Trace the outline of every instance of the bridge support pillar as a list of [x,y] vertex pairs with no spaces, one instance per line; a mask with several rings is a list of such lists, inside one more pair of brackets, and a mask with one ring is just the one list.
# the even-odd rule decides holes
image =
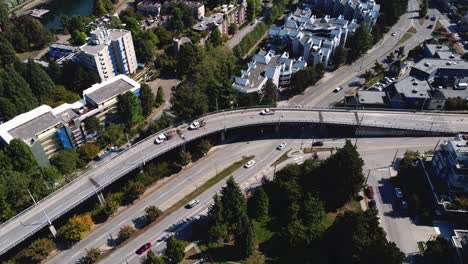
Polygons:
[[277,135],[280,131],[280,125],[279,124],[275,126],[275,132]]
[[181,145],[181,150],[184,151],[186,151],[186,147],[185,142]]
[[103,206],[104,206],[106,202],[104,197],[102,193],[103,192],[97,192],[96,194],[99,201],[102,207]]
[[220,135],[220,139],[222,143],[223,142],[226,140],[225,131],[221,131]]
[[327,131],[327,129],[326,125],[322,123],[322,124],[319,125],[319,135],[321,136],[326,135]]

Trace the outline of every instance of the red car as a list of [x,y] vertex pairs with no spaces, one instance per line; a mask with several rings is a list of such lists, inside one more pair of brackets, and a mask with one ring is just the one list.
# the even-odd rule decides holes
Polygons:
[[374,191],[373,187],[369,185],[367,188],[367,194],[369,199],[374,199]]
[[152,244],[149,242],[145,244],[139,248],[136,252],[136,254],[142,254],[147,251],[147,250],[151,248]]

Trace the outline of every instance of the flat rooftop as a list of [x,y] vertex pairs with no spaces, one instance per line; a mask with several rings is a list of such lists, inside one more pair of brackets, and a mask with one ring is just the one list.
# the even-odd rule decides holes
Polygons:
[[[94,44],[90,42],[89,42],[80,47],[80,49],[85,53],[93,55],[101,51],[110,44],[107,43],[99,44]],[[108,29],[109,36],[108,40],[113,41],[117,40],[125,35],[131,31],[116,29]]]
[[398,93],[402,94],[407,98],[420,98],[422,99],[426,98],[430,98],[430,96],[428,92],[431,88],[429,84],[426,80],[421,80],[411,76],[409,76],[405,78],[398,82],[394,83],[395,88]]
[[123,75],[119,75],[106,81],[102,83],[96,84],[89,88],[83,91],[83,93],[87,98],[91,99],[94,103],[99,104],[104,102],[126,92],[131,90],[135,88],[139,88],[139,84],[127,77]]
[[377,104],[384,105],[385,103],[384,98],[386,97],[386,93],[385,92],[371,91],[359,91],[358,93],[359,103],[362,104],[370,104],[379,105]]
[[50,112],[41,115],[12,129],[13,130],[7,131],[15,138],[20,138],[29,143],[37,134],[46,130],[62,122],[55,116]]

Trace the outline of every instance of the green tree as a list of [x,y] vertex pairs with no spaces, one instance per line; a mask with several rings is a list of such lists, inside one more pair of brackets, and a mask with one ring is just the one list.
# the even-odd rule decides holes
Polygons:
[[4,152],[8,158],[10,164],[13,170],[21,172],[30,172],[33,168],[37,167],[37,163],[32,153],[30,148],[22,140],[18,139],[14,139],[10,141],[7,147],[5,147]]
[[231,230],[235,229],[235,225],[239,224],[239,219],[246,214],[246,203],[245,198],[239,186],[232,176],[227,180],[226,185],[221,189],[221,199],[223,211],[223,218],[226,224],[228,224],[229,229]]
[[25,250],[20,253],[20,259],[24,260],[26,262],[34,263],[38,263],[46,259],[50,253],[51,252],[55,249],[55,244],[52,240],[44,238],[45,239],[42,239],[36,240],[29,245]]
[[72,44],[77,45],[84,45],[82,44],[86,43],[87,36],[86,33],[78,30],[74,30],[71,34],[72,42]]
[[124,133],[122,125],[111,124],[101,133],[100,140],[102,140],[104,144],[110,144],[115,146],[119,146],[123,145],[126,141],[125,133]]
[[144,184],[138,181],[131,180],[124,188],[124,196],[127,203],[133,202],[133,201],[137,199],[144,193],[145,189],[145,188]]
[[0,67],[4,67],[13,63],[16,61],[16,54],[14,49],[10,42],[5,38],[1,35],[0,36]]
[[349,38],[348,39],[347,43],[348,51],[348,60],[349,62],[353,62],[357,59],[362,55],[366,53],[368,49],[372,48],[372,37],[370,33],[369,32],[368,27],[366,23],[362,23],[353,35]]
[[84,160],[84,161],[88,161],[88,162],[92,160],[96,157],[100,150],[98,146],[96,144],[90,143],[86,143],[79,147],[79,150],[80,158]]
[[107,11],[103,1],[105,0],[94,0],[93,12],[92,12],[94,16],[99,17],[101,17],[107,14]]
[[155,102],[155,106],[158,107],[164,103],[165,99],[164,100],[165,96],[164,91],[162,87],[160,86],[159,85],[156,95]]
[[100,132],[102,129],[99,119],[94,116],[92,116],[85,119],[85,129],[88,135],[96,132]]
[[145,208],[145,217],[148,223],[154,222],[155,221],[161,216],[163,212],[157,207],[155,206],[149,206]]
[[452,111],[455,110],[468,110],[468,101],[459,97],[455,98],[448,98],[446,101],[445,106],[446,110]]
[[237,25],[236,23],[230,23],[229,27],[228,28],[228,33],[231,35],[235,34],[237,31],[238,30]]
[[137,230],[133,227],[129,225],[124,225],[126,226],[121,227],[118,234],[118,239],[120,242],[120,243],[129,239],[136,231]]
[[366,82],[367,82],[371,79],[372,79],[374,75],[373,75],[372,71],[368,70],[367,69],[364,73],[364,76],[363,76]]
[[152,112],[152,111],[155,106],[155,97],[150,87],[146,84],[142,84],[140,90],[140,97],[141,105],[143,112],[144,116],[149,116]]
[[61,150],[50,159],[51,164],[55,167],[63,174],[69,174],[75,171],[75,170],[83,165],[81,159],[80,161],[79,154],[74,150]]
[[119,195],[111,194],[107,196],[105,200],[105,204],[100,207],[100,215],[105,218],[107,219],[109,217],[115,214],[120,206],[121,203]]
[[184,167],[189,164],[192,160],[192,155],[187,151],[180,151],[178,156],[178,160],[177,164],[182,167]]
[[167,241],[167,246],[165,251],[165,255],[170,259],[172,263],[180,263],[183,259],[185,255],[185,247],[183,242],[175,238],[174,236],[170,236]]
[[172,26],[175,31],[180,32],[184,30],[185,28],[185,26],[183,20],[183,14],[181,10],[182,9],[175,7],[172,11],[172,16],[173,14],[172,21]]
[[221,33],[217,27],[211,34],[210,39],[210,41],[214,47],[221,45],[223,42]]
[[241,258],[246,258],[252,255],[255,249],[255,235],[252,222],[248,219],[247,215],[243,215],[240,219],[238,225],[238,229],[235,235],[235,245],[238,253]]
[[399,57],[403,57],[405,54],[405,48],[406,47],[402,46],[398,48],[396,52],[397,52],[398,56]]
[[267,80],[267,81],[263,89],[263,97],[261,103],[261,104],[265,105],[269,105],[276,106],[277,100],[277,95],[278,91],[277,87],[271,80]]
[[166,263],[163,258],[157,255],[151,250],[147,252],[147,254],[142,263],[145,264],[164,264]]
[[6,119],[7,120],[14,118],[17,114],[17,110],[15,105],[9,100],[5,98],[0,97],[0,116]]
[[436,239],[427,241],[425,244],[425,248],[422,257],[422,263],[429,264],[439,264],[443,263],[450,264],[454,264],[458,262],[454,258],[454,251],[450,244],[451,243],[441,236],[438,236]]
[[48,67],[46,70],[47,73],[53,81],[55,83],[59,83],[60,81],[62,69],[62,67],[58,65],[58,63],[54,60],[50,60],[49,63]]
[[266,193],[262,187],[259,187],[254,193],[248,200],[248,213],[249,217],[253,219],[260,220],[265,219],[265,217],[268,217],[269,211],[269,201],[268,197]]
[[0,93],[5,98],[14,103],[18,113],[22,113],[30,110],[34,108],[38,105],[38,101],[34,96],[28,84],[16,71],[9,67],[2,69],[0,67]]
[[216,193],[213,198],[214,202],[210,208],[208,212],[208,240],[211,242],[215,242],[222,238],[227,237],[227,231],[226,226],[224,220],[224,212],[223,207],[220,196]]
[[4,27],[8,24],[10,23],[9,18],[9,9],[5,2],[1,2],[3,3],[0,3],[0,31],[3,31]]
[[194,73],[202,58],[201,52],[199,48],[194,44],[190,43],[185,44],[181,45],[177,58],[177,71],[180,76],[189,76]]
[[201,153],[202,153],[204,157],[213,146],[211,142],[209,140],[203,139],[203,141],[202,139],[198,145],[198,148]]
[[118,95],[118,105],[117,103],[118,113],[120,118],[127,126],[129,128],[139,123],[143,122],[144,118],[143,117],[143,110],[139,101],[135,94],[129,91],[122,95]]
[[176,90],[175,94],[171,99],[172,109],[177,116],[182,119],[194,118],[194,117],[202,115],[208,111],[208,99],[205,93],[204,93],[199,89],[195,87],[191,87],[188,85],[180,85]]
[[86,249],[86,255],[82,258],[81,263],[86,264],[90,264],[97,263],[101,256],[101,252],[100,249],[96,248],[91,248],[89,249],[90,250]]
[[[339,208],[352,197],[356,195],[363,186],[365,179],[362,172],[362,168],[364,163],[356,149],[356,147],[352,145],[351,141],[347,140],[344,147],[340,149],[326,160],[321,167],[319,173],[322,180],[320,188],[320,196],[325,202],[327,209],[333,210]],[[334,192],[330,192],[333,188]]]
[[53,35],[50,31],[45,28],[39,20],[34,18],[30,16],[19,16],[14,19],[14,27],[16,32],[22,34],[27,40],[29,48],[37,49],[41,49],[53,39]]
[[256,1],[254,0],[248,0],[247,3],[247,20],[252,22],[257,15],[256,13],[257,11]]
[[58,230],[59,235],[66,240],[73,243],[77,242],[83,238],[91,229],[93,225],[90,215],[84,215],[82,216],[74,216],[67,221],[67,223]]
[[386,58],[388,62],[393,62],[395,58],[395,54],[392,52],[390,52],[387,57],[388,58]]
[[380,74],[381,73],[384,71],[383,65],[376,61],[373,68],[376,74]]
[[419,13],[419,17],[422,18],[426,16],[428,12],[428,0],[422,0],[421,3]]

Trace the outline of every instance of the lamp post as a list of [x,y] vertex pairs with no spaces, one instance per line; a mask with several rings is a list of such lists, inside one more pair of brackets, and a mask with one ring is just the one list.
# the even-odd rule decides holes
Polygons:
[[45,216],[48,222],[49,226],[49,228],[53,236],[56,237],[56,232],[55,228],[52,223],[41,204],[40,204],[37,202],[36,201],[32,195],[29,189],[27,189],[28,193],[36,206],[39,206],[41,210]]

